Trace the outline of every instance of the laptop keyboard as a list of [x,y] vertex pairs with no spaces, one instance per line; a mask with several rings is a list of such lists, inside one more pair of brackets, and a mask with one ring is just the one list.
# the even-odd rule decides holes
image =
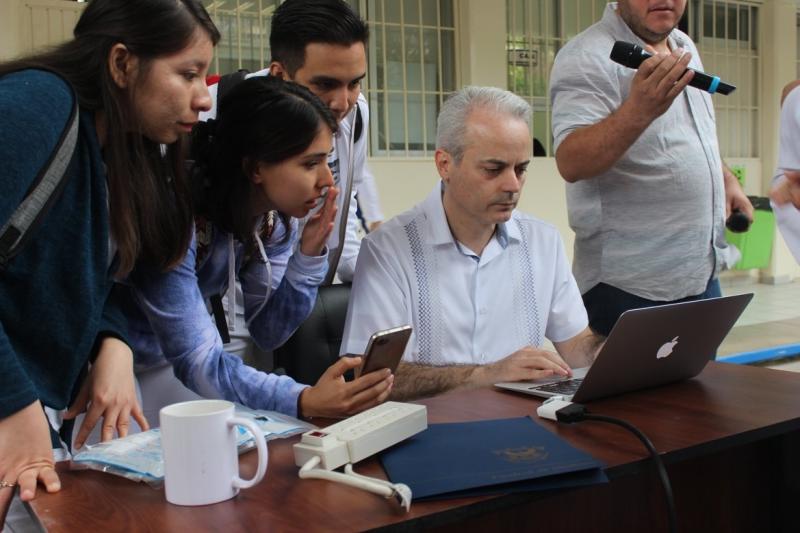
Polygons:
[[545,385],[534,387],[532,389],[555,394],[572,395],[576,392],[582,383],[583,379],[581,378],[577,378],[575,379],[566,380]]

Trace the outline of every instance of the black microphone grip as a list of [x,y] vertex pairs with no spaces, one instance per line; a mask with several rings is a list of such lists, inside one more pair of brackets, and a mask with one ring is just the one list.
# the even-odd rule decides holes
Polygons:
[[[616,41],[611,51],[610,58],[615,62],[632,69],[638,69],[641,63],[652,56],[641,47],[632,43],[621,41]],[[719,77],[706,74],[706,73],[692,69],[686,69],[694,71],[694,75],[692,79],[689,83],[690,86],[712,93],[719,93],[725,95],[729,94],[737,88],[730,84],[721,81]]]
[[742,233],[748,231],[751,224],[751,222],[745,213],[738,209],[734,209],[733,211],[726,221],[726,227],[731,231],[735,233]]

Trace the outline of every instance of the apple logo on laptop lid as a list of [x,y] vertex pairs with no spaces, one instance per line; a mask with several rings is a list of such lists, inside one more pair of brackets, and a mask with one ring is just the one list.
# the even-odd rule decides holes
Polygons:
[[670,341],[662,345],[657,351],[656,358],[659,359],[668,357],[672,353],[675,346],[678,342],[678,335]]

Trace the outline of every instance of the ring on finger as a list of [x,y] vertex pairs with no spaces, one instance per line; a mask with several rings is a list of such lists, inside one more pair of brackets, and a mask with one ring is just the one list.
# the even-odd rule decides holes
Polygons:
[[0,480],[0,489],[5,488],[14,488],[17,484],[16,482],[12,481]]

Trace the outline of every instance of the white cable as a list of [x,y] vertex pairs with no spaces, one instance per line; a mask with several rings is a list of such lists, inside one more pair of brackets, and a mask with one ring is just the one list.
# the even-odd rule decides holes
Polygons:
[[261,259],[264,264],[267,271],[266,280],[266,293],[260,305],[245,323],[248,328],[250,327],[250,323],[259,315],[267,303],[272,291],[272,271],[271,264],[258,230],[259,224],[253,232],[253,236],[257,246]]
[[411,490],[406,484],[395,484],[382,480],[361,475],[354,472],[350,463],[346,465],[344,474],[339,472],[326,470],[318,467],[320,463],[320,457],[314,456],[302,466],[299,472],[299,477],[303,479],[316,478],[341,483],[382,496],[388,499],[394,496],[405,510],[409,512],[411,500]]
[[[352,111],[353,121],[348,140],[348,146],[349,152],[348,157],[347,182],[345,189],[341,211],[339,215],[338,242],[337,249],[332,252],[329,256],[329,269],[321,286],[332,284],[336,274],[346,238],[346,231],[348,222],[350,203],[352,199],[352,192],[354,185],[354,169],[355,157],[354,153],[355,133],[358,112],[358,103],[357,101]],[[340,184],[345,177],[340,171]],[[339,155],[341,170],[341,155]]]
[[408,511],[409,510],[412,497],[411,488],[402,483],[394,483],[376,478],[372,478],[356,473],[353,469],[353,465],[349,463],[345,465],[345,474],[353,477],[358,478],[372,482],[381,484],[389,488],[402,506]]

